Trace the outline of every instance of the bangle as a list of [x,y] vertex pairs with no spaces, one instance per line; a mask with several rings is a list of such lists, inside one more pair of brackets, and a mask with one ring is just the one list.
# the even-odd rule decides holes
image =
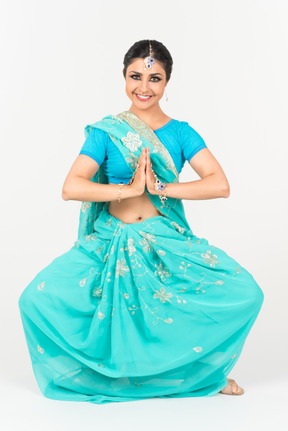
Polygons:
[[156,175],[152,169],[153,174],[155,179],[154,188],[156,191],[160,191],[159,196],[160,199],[163,206],[160,208],[163,208],[164,204],[164,203],[167,199],[167,183],[161,182]]
[[124,184],[125,183],[121,182],[118,184],[120,186],[118,190],[119,193],[118,198],[118,202],[119,204],[121,200],[121,196],[122,188]]

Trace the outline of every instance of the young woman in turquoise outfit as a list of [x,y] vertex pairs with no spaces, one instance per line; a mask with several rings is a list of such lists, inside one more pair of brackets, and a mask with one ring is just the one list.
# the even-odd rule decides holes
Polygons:
[[[182,199],[208,199],[229,196],[229,184],[223,170],[201,137],[187,122],[174,119],[166,115],[159,105],[172,71],[172,58],[166,47],[156,40],[142,40],[134,44],[125,55],[123,73],[126,83],[126,93],[132,103],[129,110],[106,117],[85,127],[85,143],[69,172],[63,186],[63,200],[81,200],[78,236],[70,250],[54,259],[49,265],[40,271],[23,291],[19,299],[19,308],[34,373],[41,392],[47,397],[60,400],[87,401],[98,404],[152,398],[210,396],[220,393],[238,395],[244,392],[233,379],[226,378],[240,356],[247,337],[260,311],[264,298],[262,290],[251,274],[239,263],[218,247],[193,233],[185,215]],[[186,159],[199,176],[199,180],[183,183],[179,182],[179,174]]]

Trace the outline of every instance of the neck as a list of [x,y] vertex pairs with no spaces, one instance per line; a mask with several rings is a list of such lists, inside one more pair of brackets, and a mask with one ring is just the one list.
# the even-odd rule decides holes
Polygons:
[[146,110],[141,109],[137,108],[133,103],[129,109],[132,112],[137,116],[143,121],[149,124],[150,123],[156,123],[159,121],[163,120],[163,118],[167,117],[161,109],[159,105],[151,107],[150,109]]

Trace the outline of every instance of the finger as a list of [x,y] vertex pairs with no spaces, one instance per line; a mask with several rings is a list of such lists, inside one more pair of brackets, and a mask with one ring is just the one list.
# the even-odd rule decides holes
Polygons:
[[147,147],[147,161],[150,163],[151,162],[150,157],[150,147]]
[[152,167],[152,165],[150,157],[150,151],[149,153],[150,148],[148,146],[147,157],[147,164],[150,170]]
[[145,166],[145,160],[146,158],[145,151],[142,150],[144,150],[144,146],[141,151],[140,158],[139,156],[138,163],[142,165],[141,166],[144,164]]

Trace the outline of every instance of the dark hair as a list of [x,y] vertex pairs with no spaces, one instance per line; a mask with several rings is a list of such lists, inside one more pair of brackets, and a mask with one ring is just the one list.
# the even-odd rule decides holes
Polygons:
[[[160,42],[156,40],[150,40],[152,49],[152,57],[156,59],[159,63],[160,62],[166,73],[166,79],[168,83],[171,75],[172,70],[173,60],[170,53],[166,47]],[[123,60],[124,68],[123,73],[125,79],[128,66],[137,58],[143,58],[149,56],[149,39],[145,39],[134,43],[127,52],[124,57],[124,62]]]

